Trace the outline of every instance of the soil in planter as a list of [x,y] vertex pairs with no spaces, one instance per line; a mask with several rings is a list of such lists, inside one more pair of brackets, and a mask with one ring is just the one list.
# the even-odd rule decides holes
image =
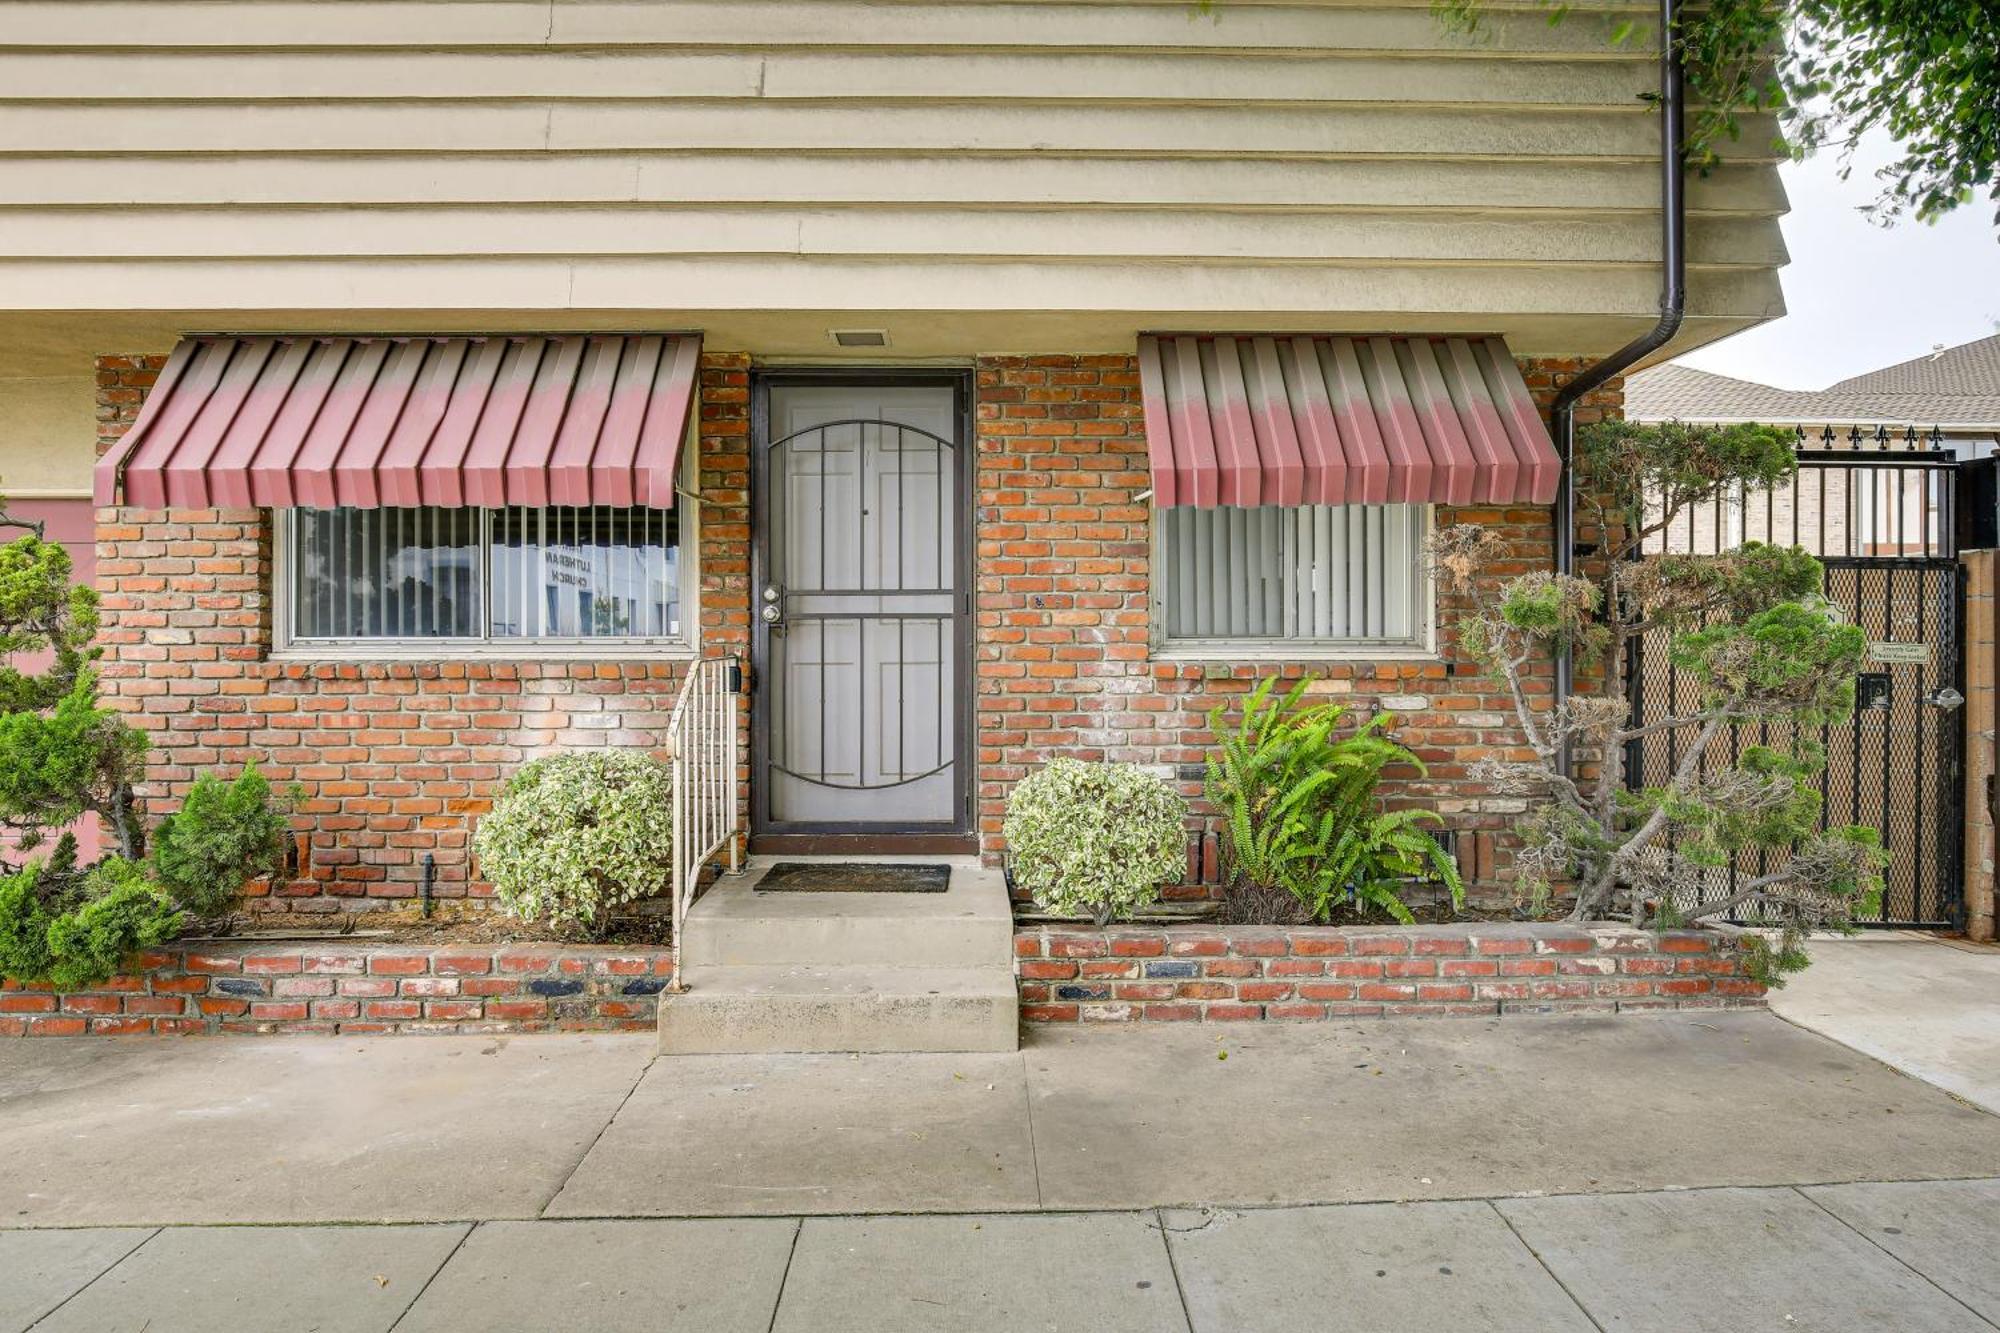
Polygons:
[[[1297,899],[1281,888],[1265,891],[1239,885],[1229,890],[1219,902],[1215,920],[1224,924],[1296,926],[1318,924],[1337,926],[1383,926],[1399,924],[1385,912],[1371,906],[1344,903],[1334,906],[1325,922],[1312,922]],[[1483,906],[1470,903],[1456,908],[1442,895],[1430,901],[1405,901],[1417,925],[1516,922],[1545,919],[1520,908]]]
[[330,918],[272,913],[237,913],[223,923],[204,923],[191,929],[182,939],[281,940],[351,938],[376,943],[491,945],[513,943],[554,943],[665,948],[671,941],[671,919],[665,911],[630,913],[615,917],[605,933],[594,937],[579,930],[553,931],[543,924],[523,922],[496,910],[440,908],[427,918],[415,909],[369,910]]

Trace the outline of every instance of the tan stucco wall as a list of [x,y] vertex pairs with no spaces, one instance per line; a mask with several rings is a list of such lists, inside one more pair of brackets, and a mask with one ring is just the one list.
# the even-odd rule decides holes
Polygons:
[[25,497],[81,495],[89,491],[96,436],[94,378],[89,374],[79,377],[0,378],[0,495]]

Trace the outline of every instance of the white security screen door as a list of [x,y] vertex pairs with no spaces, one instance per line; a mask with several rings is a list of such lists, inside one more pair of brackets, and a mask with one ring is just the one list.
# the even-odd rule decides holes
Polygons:
[[963,750],[967,710],[961,698],[966,599],[962,378],[797,381],[776,377],[765,384],[756,476],[758,680],[759,826],[772,831],[843,833],[956,831],[965,827],[968,792]]

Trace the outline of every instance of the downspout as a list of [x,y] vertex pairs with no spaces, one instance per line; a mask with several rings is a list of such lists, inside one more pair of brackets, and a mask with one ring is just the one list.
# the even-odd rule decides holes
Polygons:
[[[1660,0],[1660,58],[1662,281],[1659,318],[1653,328],[1582,372],[1559,392],[1550,407],[1550,428],[1562,469],[1553,515],[1553,565],[1558,576],[1572,574],[1575,554],[1574,408],[1579,399],[1668,342],[1678,330],[1685,314],[1685,216],[1682,144],[1684,137],[1683,74],[1677,31],[1679,0]],[[1574,664],[1569,648],[1559,650],[1555,665],[1555,695],[1558,702],[1569,697],[1573,689]],[[1566,745],[1560,759],[1563,773],[1569,772],[1570,755]]]

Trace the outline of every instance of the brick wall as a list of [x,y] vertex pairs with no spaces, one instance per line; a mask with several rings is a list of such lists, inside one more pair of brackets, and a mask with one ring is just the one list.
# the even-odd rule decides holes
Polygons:
[[645,1031],[655,1026],[658,996],[672,981],[673,959],[667,950],[577,946],[463,945],[440,948],[398,946],[352,947],[327,940],[313,944],[215,943],[180,945],[133,959],[134,972],[87,990],[58,995],[43,987],[0,981],[0,1037],[28,1036],[430,1032]]
[[[300,782],[311,853],[303,877],[277,887],[259,907],[329,913],[397,903],[417,893],[425,854],[435,856],[439,897],[478,896],[488,890],[470,874],[470,826],[502,778],[528,759],[562,748],[613,745],[660,748],[683,668],[672,661],[558,662],[487,660],[424,662],[272,662],[271,523],[258,509],[149,512],[119,507],[98,512],[98,584],[103,596],[104,701],[146,732],[153,745],[143,796],[153,819],[170,810],[199,771],[257,761],[276,783]],[[699,557],[702,638],[708,653],[748,651],[748,357],[713,353],[704,357],[701,392]],[[108,356],[98,362],[100,452],[128,429],[162,359]]]
[[[300,662],[272,661],[270,516],[254,509],[155,513],[109,508],[98,512],[107,702],[147,732],[155,746],[143,795],[154,819],[172,808],[199,771],[257,760],[276,781],[303,784],[310,857],[304,876],[275,890],[261,906],[322,913],[393,904],[416,893],[426,853],[436,857],[439,896],[480,896],[469,858],[470,825],[506,773],[537,754],[577,745],[660,746],[682,669],[672,662]],[[1138,372],[1130,356],[985,358],[978,367],[976,442],[977,813],[983,851],[997,859],[1006,791],[1023,773],[1059,752],[1155,765],[1197,795],[1210,707],[1242,697],[1262,674],[1315,675],[1319,693],[1405,713],[1402,737],[1430,768],[1426,779],[1402,774],[1393,798],[1436,808],[1456,831],[1468,878],[1494,886],[1507,878],[1506,833],[1524,803],[1488,793],[1466,775],[1477,758],[1521,745],[1507,699],[1456,655],[1450,604],[1439,605],[1439,658],[1359,663],[1247,665],[1153,661],[1148,646],[1149,524]],[[747,652],[749,616],[749,357],[714,353],[704,356],[700,437],[700,618],[707,652]],[[1506,534],[1508,557],[1491,568],[1495,578],[1546,565],[1550,516],[1540,508],[1441,508],[1438,523],[1487,523]],[[111,356],[99,360],[101,449],[128,429],[161,359]],[[1582,362],[1524,362],[1529,388],[1545,402]],[[1617,381],[1585,400],[1579,421],[1620,406]],[[1538,706],[1546,702],[1548,682],[1529,682]]]
[[1023,1020],[1030,1023],[1311,1021],[1366,1017],[1598,1012],[1753,1005],[1762,1003],[1764,988],[1743,974],[1744,958],[1729,935],[1705,931],[1649,931],[1540,925],[1354,928],[1297,927],[1046,929],[1017,931],[1015,953]]
[[[1492,885],[1507,877],[1506,833],[1526,802],[1490,794],[1467,776],[1470,765],[1489,754],[1525,749],[1507,697],[1457,653],[1450,602],[1440,600],[1437,660],[1245,665],[1154,661],[1149,648],[1150,509],[1138,496],[1148,485],[1137,361],[1124,355],[985,358],[979,365],[977,408],[977,818],[987,859],[999,857],[1006,792],[1022,776],[1055,753],[1141,763],[1174,777],[1188,796],[1198,798],[1211,708],[1240,699],[1265,675],[1317,677],[1313,691],[1352,703],[1359,714],[1390,706],[1405,716],[1399,736],[1427,765],[1428,777],[1401,774],[1392,797],[1436,809],[1460,835],[1460,856],[1469,878]],[[1448,507],[1437,510],[1437,524],[1481,523],[1505,534],[1507,557],[1489,570],[1496,579],[1548,565],[1551,515],[1541,508]],[[1560,360],[1522,363],[1530,390],[1545,404],[1585,363]],[[1579,424],[1620,409],[1623,383],[1615,380],[1579,406]],[[1546,705],[1551,681],[1544,675],[1528,682],[1536,706]]]

